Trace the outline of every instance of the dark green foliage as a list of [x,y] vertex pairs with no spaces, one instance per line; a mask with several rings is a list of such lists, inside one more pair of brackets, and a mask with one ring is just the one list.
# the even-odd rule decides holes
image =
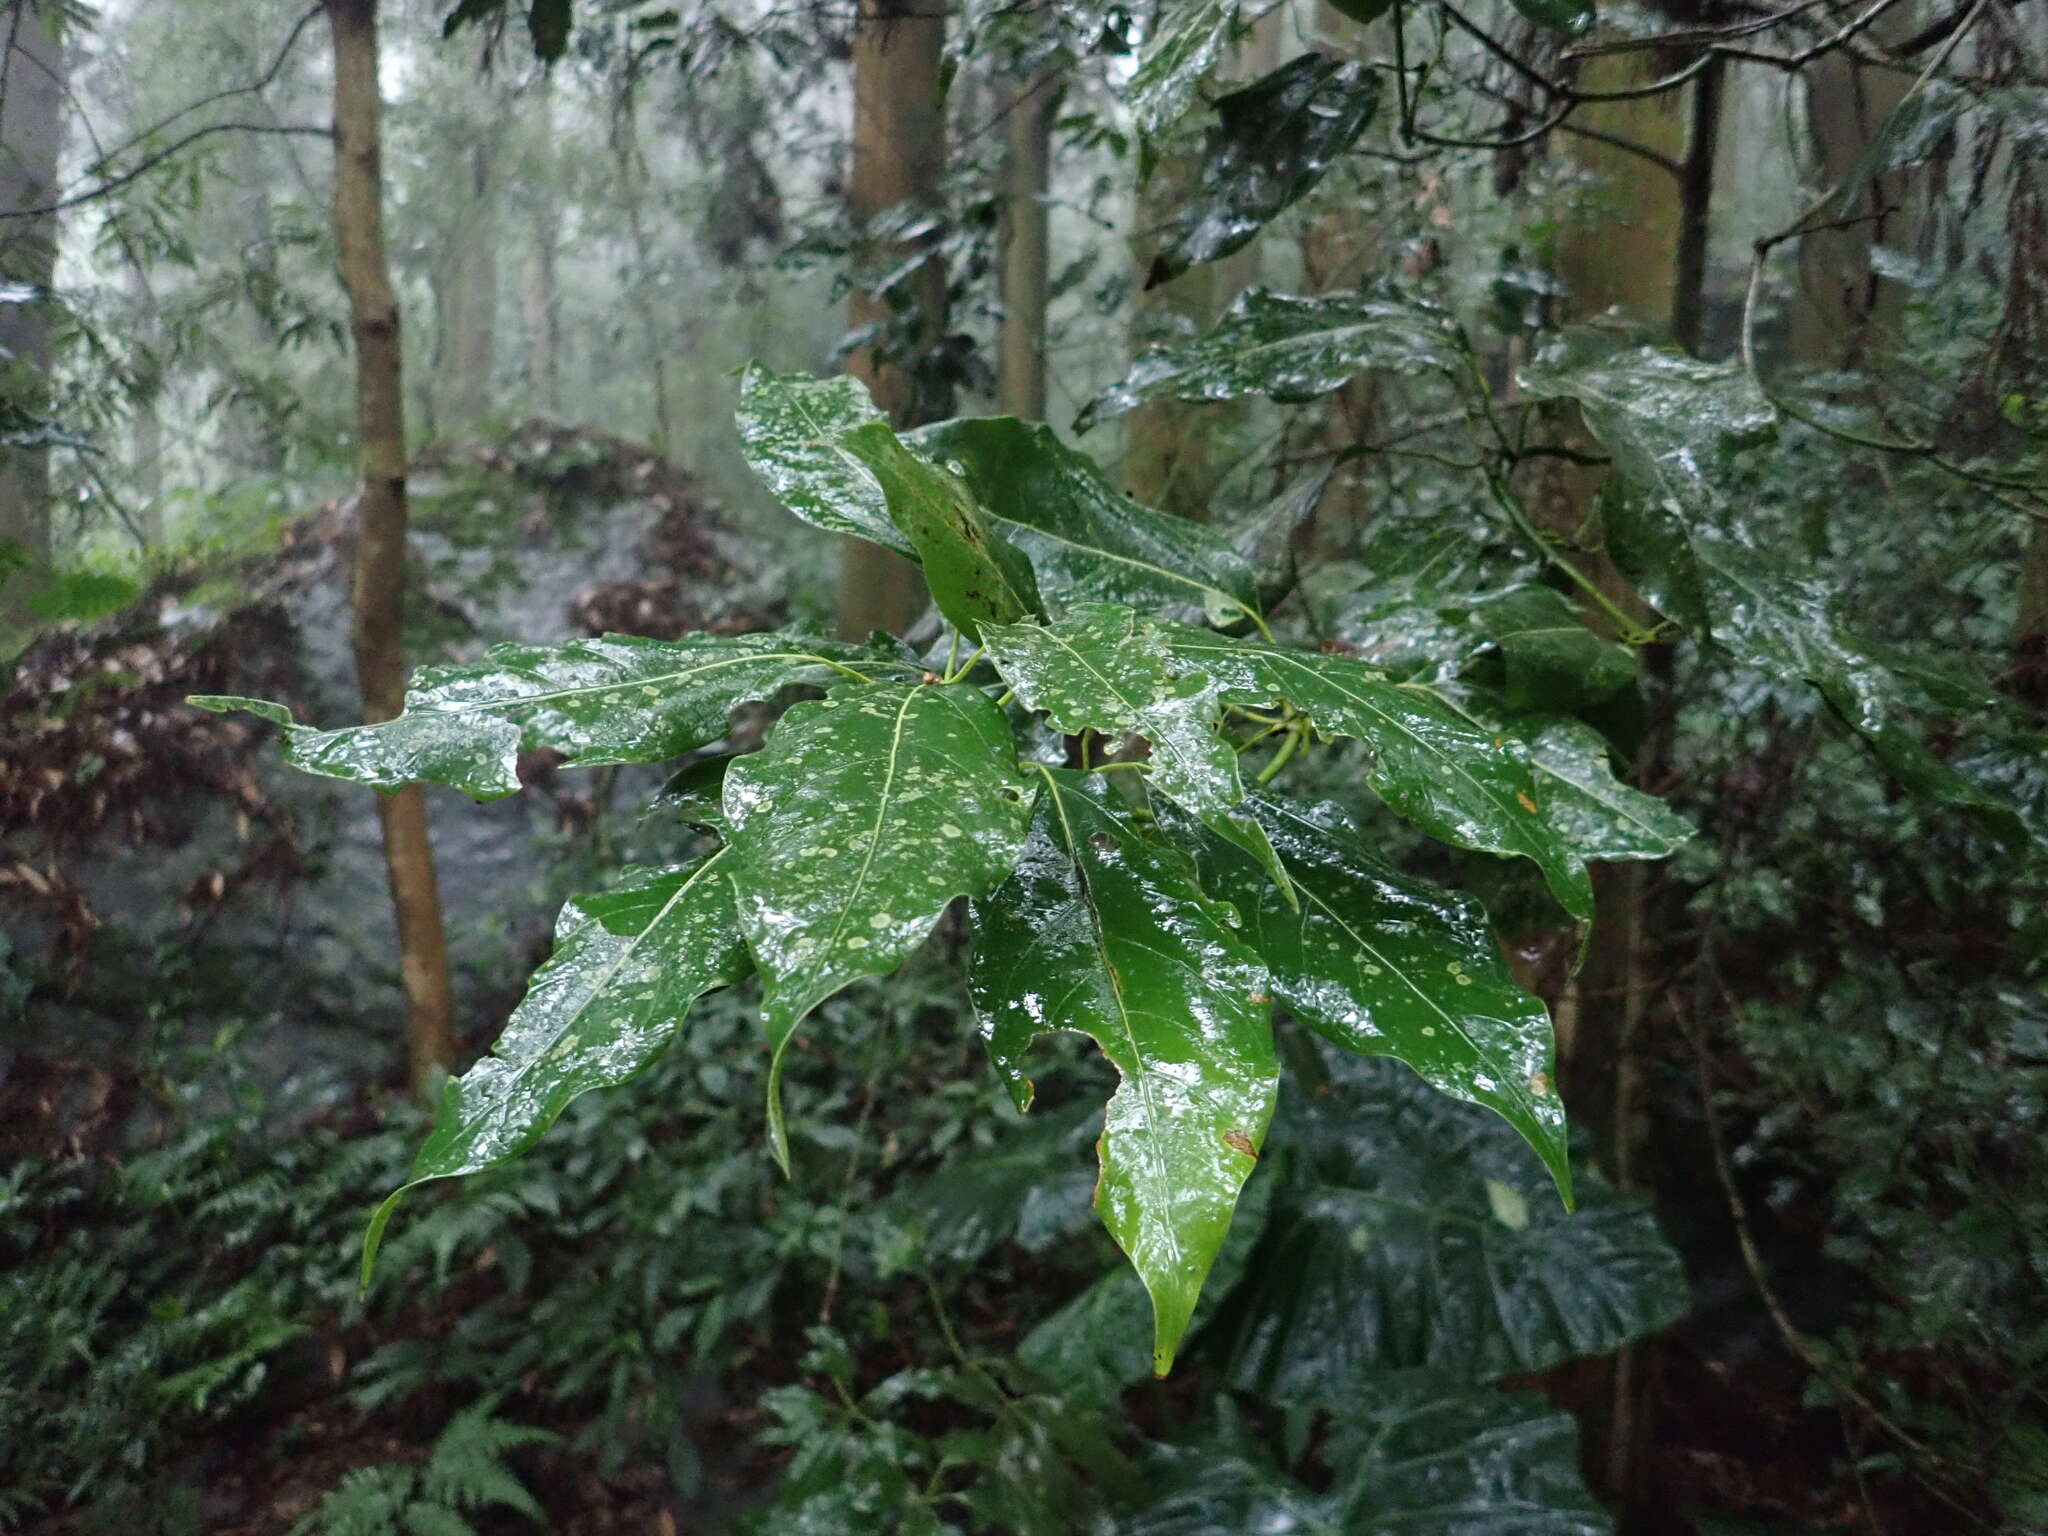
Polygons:
[[1165,282],[1196,264],[1217,260],[1247,245],[1265,225],[1315,186],[1334,158],[1349,149],[1370,122],[1378,103],[1378,78],[1363,66],[1308,52],[1263,79],[1219,99],[1213,107],[1218,119],[1205,141],[1200,187],[1180,212],[1147,278],[1148,286]]

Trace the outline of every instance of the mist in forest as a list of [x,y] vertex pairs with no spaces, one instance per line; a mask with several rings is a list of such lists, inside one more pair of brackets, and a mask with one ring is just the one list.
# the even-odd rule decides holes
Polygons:
[[1147,0],[854,0],[0,0],[0,1531],[182,1533],[1563,1533],[2036,1532],[2048,1517],[2048,29],[2031,0]]

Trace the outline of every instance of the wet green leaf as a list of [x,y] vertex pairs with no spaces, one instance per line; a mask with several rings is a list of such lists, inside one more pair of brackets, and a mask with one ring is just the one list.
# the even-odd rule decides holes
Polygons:
[[1082,410],[1074,426],[1080,432],[1153,400],[1224,401],[1259,395],[1285,403],[1301,403],[1336,390],[1356,374],[1369,369],[1401,374],[1462,369],[1462,341],[1454,319],[1432,305],[1391,294],[1341,294],[1298,298],[1255,286],[1241,294],[1213,329],[1190,341],[1152,348],[1141,356],[1123,380],[1101,392]]
[[414,1162],[408,1181],[378,1208],[366,1239],[362,1271],[366,1284],[386,1225],[402,1195],[423,1182],[473,1173],[509,1160],[536,1142],[576,1096],[627,1081],[672,1040],[697,997],[742,979],[751,969],[724,868],[730,854],[722,849],[691,865],[664,869],[628,869],[610,890],[571,901],[560,911],[551,958],[538,969],[490,1055],[444,1086],[434,1131]]
[[1224,703],[1271,705],[1283,700],[1310,719],[1320,734],[1360,739],[1371,748],[1366,780],[1387,805],[1435,838],[1477,851],[1532,859],[1564,909],[1582,921],[1592,918],[1592,887],[1583,857],[1544,817],[1525,746],[1505,734],[1489,732],[1427,689],[1390,682],[1384,674],[1351,658],[1242,642],[1176,625],[1170,627],[1172,654],[1187,670],[1204,672],[1221,687]]
[[1182,0],[1175,20],[1156,43],[1149,47],[1124,96],[1143,139],[1155,142],[1164,137],[1194,104],[1202,82],[1219,58],[1237,17],[1234,0]]
[[1290,902],[1287,877],[1260,826],[1239,809],[1244,796],[1235,750],[1220,728],[1219,686],[1206,678],[1175,676],[1165,634],[1128,608],[1114,605],[1077,605],[1069,617],[1054,624],[990,627],[983,636],[995,665],[1022,700],[1065,734],[1099,731],[1117,740],[1134,733],[1149,741],[1148,782],[1254,858]]
[[1370,121],[1378,104],[1378,79],[1366,66],[1310,52],[1300,55],[1263,78],[1214,102],[1217,119],[1205,138],[1200,186],[1178,214],[1146,283],[1153,287],[1200,263],[1214,261],[1249,244],[1263,226],[1319,183],[1332,160],[1351,147]]
[[[1071,1398],[1085,1405],[1114,1406],[1128,1387],[1146,1378],[1154,1368],[1146,1327],[1153,1307],[1144,1286],[1131,1265],[1117,1266],[1030,1331],[1018,1347],[1018,1357]],[[1226,1239],[1205,1282],[1190,1325],[1190,1337],[1197,1335],[1240,1279],[1258,1247],[1278,1180],[1270,1175],[1247,1183],[1241,1192]]]
[[949,622],[968,636],[978,639],[983,623],[1013,623],[1038,611],[1038,597],[1027,567],[1004,561],[981,522],[972,492],[958,477],[911,452],[885,423],[873,422],[841,434],[840,445],[866,465],[883,488],[889,514],[913,546],[934,599]]
[[1505,666],[1505,696],[1509,707],[1518,712],[1548,710],[1569,714],[1598,705],[1635,680],[1639,669],[1635,652],[1592,631],[1569,600],[1551,588],[1525,584],[1493,596],[1474,608],[1475,621],[1498,648]]
[[859,380],[847,374],[822,380],[799,374],[777,374],[753,362],[742,376],[736,422],[746,460],[785,508],[816,527],[864,539],[914,559],[914,546],[891,518],[885,493],[872,472],[840,441],[845,434],[870,423],[887,423]]
[[553,749],[571,766],[658,762],[722,738],[733,708],[769,697],[790,684],[823,680],[870,668],[901,675],[903,664],[863,647],[781,634],[740,636],[692,635],[670,642],[615,635],[539,646],[516,643],[494,646],[479,663],[421,669],[414,677],[402,714],[388,722],[323,731],[293,723],[281,706],[225,696],[197,696],[189,702],[219,712],[243,708],[285,727],[287,761],[308,772],[388,789],[419,780],[452,787],[481,800],[502,798],[519,790],[517,763],[521,750]]
[[1045,786],[1015,878],[973,907],[975,937],[969,984],[992,1061],[1021,1105],[1032,1096],[1021,1059],[1034,1036],[1066,1028],[1092,1035],[1123,1079],[1107,1108],[1096,1209],[1146,1285],[1154,1307],[1154,1369],[1168,1370],[1229,1225],[1240,1187],[1254,1167],[1274,1106],[1278,1078],[1265,970],[1232,931],[1225,911],[1203,895],[1184,856],[1145,835],[1098,776],[1037,768]]
[[2019,842],[2027,837],[2023,822],[2010,803],[1981,789],[1928,748],[1911,718],[1910,705],[1920,690],[1910,681],[1899,678],[1857,641],[1839,614],[1839,600],[1831,588],[1818,578],[1790,573],[1730,538],[1695,530],[1692,541],[1714,625],[1713,640],[1737,660],[1786,681],[1804,681],[1816,687],[1835,712],[1905,787],[1934,801],[1980,814],[2004,838]]
[[1214,1532],[1266,1532],[1305,1536],[1610,1536],[1611,1522],[1579,1480],[1576,1424],[1531,1394],[1506,1394],[1426,1374],[1374,1382],[1336,1409],[1319,1459],[1336,1473],[1328,1490],[1315,1493],[1287,1476],[1234,1425],[1192,1444],[1157,1447],[1146,1461],[1155,1493],[1146,1507],[1122,1527],[1125,1536],[1208,1536]]
[[1522,15],[1542,26],[1574,36],[1583,35],[1595,24],[1597,13],[1591,0],[1511,0],[1515,7]]
[[1245,919],[1244,935],[1272,972],[1275,995],[1296,1017],[1345,1050],[1398,1058],[1443,1093],[1494,1110],[1523,1136],[1549,1169],[1567,1206],[1572,1198],[1564,1108],[1555,1088],[1551,1023],[1543,1003],[1513,982],[1483,910],[1462,895],[1399,874],[1378,860],[1351,819],[1336,805],[1258,797],[1250,806],[1295,880],[1300,906],[1293,910],[1274,899],[1262,874],[1233,849],[1201,841],[1204,889],[1236,906]]
[[1812,684],[1902,784],[1934,801],[1978,813],[2005,839],[2025,837],[2022,821],[2010,805],[1976,786],[1926,746],[1910,717],[1918,686],[1896,675],[1842,618],[1837,593],[1817,574],[1788,569],[1723,529],[1730,522],[1722,486],[1735,453],[1770,436],[1776,413],[1735,364],[1706,364],[1653,348],[1615,349],[1598,335],[1567,337],[1522,375],[1525,393],[1573,399],[1613,456],[1616,474],[1625,485],[1602,494],[1603,525],[1618,565],[1657,607],[1740,662],[1782,680]]
[[1578,404],[1589,428],[1612,452],[1616,472],[1647,493],[1665,500],[1680,511],[1713,503],[1731,452],[1767,439],[1775,430],[1777,413],[1736,363],[1707,363],[1661,347],[1623,347],[1601,332],[1584,330],[1567,333],[1520,371],[1519,386],[1528,399],[1569,399]]
[[1551,825],[1586,858],[1611,862],[1667,858],[1696,833],[1694,827],[1662,800],[1618,781],[1612,772],[1607,745],[1597,730],[1580,722],[1556,717],[1517,724],[1514,731],[1526,743],[1537,783],[1539,800]]
[[1008,877],[1024,845],[1030,798],[1021,784],[1009,726],[984,694],[965,686],[908,684],[841,688],[826,700],[798,703],[783,716],[761,751],[735,761],[725,775],[724,809],[732,828],[731,874],[740,922],[764,979],[763,1017],[772,1055],[768,1103],[772,1148],[786,1168],[787,1143],[778,1090],[781,1062],[791,1036],[812,1008],[854,980],[893,971],[922,941],[956,895],[984,895]]
[[1582,1172],[1576,1211],[1567,1214],[1549,1194],[1549,1175],[1527,1154],[1517,1133],[1494,1115],[1446,1097],[1401,1065],[1325,1051],[1329,1085],[1291,1107],[1283,1126],[1292,1178],[1277,1200],[1267,1239],[1219,1327],[1234,1327],[1233,1382],[1279,1400],[1341,1406],[1386,1371],[1427,1368],[1473,1381],[1544,1369],[1576,1356],[1601,1353],[1675,1322],[1690,1301],[1681,1265],[1648,1211]]
[[1256,573],[1246,558],[1210,529],[1135,503],[1115,487],[1090,458],[1064,445],[1050,426],[1009,417],[952,420],[907,435],[911,449],[957,472],[974,492],[991,527],[1029,556],[1048,610],[1057,615],[1075,603],[1106,600],[1162,612],[1198,607],[1211,623],[1246,622],[1259,606]]

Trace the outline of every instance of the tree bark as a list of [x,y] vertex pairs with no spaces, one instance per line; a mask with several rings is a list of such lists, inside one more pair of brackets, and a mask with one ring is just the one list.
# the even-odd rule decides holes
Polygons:
[[[1205,517],[1214,483],[1208,450],[1215,424],[1214,408],[1173,400],[1154,400],[1126,417],[1123,486],[1137,501],[1190,519]],[[1134,310],[1134,352],[1159,340],[1193,334],[1213,323],[1219,310],[1217,263],[1200,264],[1141,295]],[[1152,269],[1174,215],[1195,191],[1200,172],[1200,155],[1192,150],[1162,150],[1149,178],[1138,193],[1133,258],[1140,281]]]
[[1047,74],[1026,81],[1007,101],[1002,278],[1003,317],[998,364],[998,406],[1001,413],[1034,420],[1044,420],[1047,402],[1046,356],[1049,250],[1049,176],[1051,132],[1057,104],[1058,82]]
[[[913,253],[911,246],[871,240],[869,229],[876,217],[900,205],[938,209],[945,155],[942,73],[944,22],[943,9],[920,0],[860,0],[853,47],[854,113],[848,211],[856,234],[858,267],[869,273]],[[933,418],[933,400],[920,387],[916,362],[944,334],[947,276],[938,257],[928,257],[912,280],[912,314],[888,344],[863,345],[849,356],[848,367],[900,430]],[[901,633],[925,606],[921,580],[911,562],[863,541],[849,540],[841,548],[839,624],[842,635],[858,639],[876,628]],[[848,304],[851,328],[902,326],[886,300],[857,282]]]
[[613,108],[611,143],[616,160],[635,271],[627,287],[643,345],[651,348],[651,377],[654,417],[651,445],[663,458],[671,453],[673,427],[668,370],[667,332],[649,286],[656,258],[645,215],[647,166],[639,135],[638,112],[639,63],[630,51],[620,76]]
[[[1712,64],[1688,91],[1596,105],[1576,119],[1582,126],[1654,152],[1664,163],[1584,135],[1567,138],[1573,160],[1597,176],[1602,215],[1577,223],[1561,242],[1559,264],[1573,321],[1612,310],[1637,323],[1664,330],[1690,351],[1698,348],[1704,326],[1704,284],[1723,74]],[[1559,1044],[1559,1084],[1573,1118],[1590,1130],[1602,1171],[1623,1191],[1647,1195],[1652,1189],[1648,1088],[1653,1002],[1661,987],[1657,877],[1640,862],[1593,866],[1598,920],[1583,970],[1569,985]],[[1582,1413],[1583,1464],[1591,1485],[1616,1509],[1621,1531],[1655,1529],[1658,1494],[1650,1481],[1659,1359],[1654,1343],[1628,1344],[1588,1373],[1596,1398]],[[1674,702],[1669,683],[1669,647],[1650,646],[1642,654],[1645,710],[1629,779],[1652,790],[1664,779]],[[1549,463],[1550,502],[1533,506],[1539,522],[1568,541],[1578,535],[1603,472]],[[1597,541],[1570,557],[1624,612],[1645,621],[1648,611]],[[1595,59],[1579,80],[1588,89],[1624,89],[1640,84],[1670,62],[1622,54]]]
[[[1896,174],[1876,179],[1850,213],[1873,217],[1802,236],[1798,251],[1799,285],[1790,308],[1790,351],[1794,361],[1823,369],[1851,365],[1860,356],[1872,324],[1896,313],[1903,290],[1874,276],[1871,251],[1893,238],[1906,216],[1895,208],[1905,193],[1908,178]],[[1848,175],[1913,82],[1910,75],[1872,68],[1839,51],[1814,61],[1800,74],[1807,94],[1807,116],[1816,185],[1832,187]],[[1898,31],[1880,22],[1873,30],[1879,37]]]
[[[399,315],[383,236],[377,0],[323,0],[334,43],[334,223],[342,277],[348,296],[357,361],[358,458],[361,480],[352,600],[354,654],[366,721],[390,719],[402,710],[405,681],[402,635],[408,516]],[[415,784],[380,800],[379,809],[406,996],[408,1076],[413,1093],[430,1102],[455,1058],[452,999],[439,894],[422,790]]]
[[529,238],[521,280],[521,305],[525,327],[527,383],[535,402],[551,416],[561,415],[560,359],[561,347],[558,269],[560,238],[560,206],[556,192],[553,155],[554,109],[551,74],[543,73],[536,87],[535,113],[540,133],[537,155],[542,173],[531,196]]
[[[15,0],[0,4],[0,211],[45,206],[57,189],[63,134],[65,52],[54,5]],[[55,276],[58,219],[50,215],[0,221],[0,290],[32,289],[27,302],[0,302],[0,358],[12,356],[13,363],[0,362],[0,406],[13,406],[32,418],[46,414],[50,403],[51,325],[49,292]],[[47,447],[0,446],[0,542],[17,545],[35,568],[46,566],[51,554],[51,480]],[[32,572],[10,579],[0,574],[0,642],[28,621],[24,598],[36,579]]]
[[140,503],[138,510],[140,534],[146,555],[159,549],[164,541],[163,474],[162,374],[160,352],[162,337],[161,317],[138,252],[129,251],[126,284],[139,361],[134,387],[131,422],[131,469]]
[[448,239],[440,260],[433,390],[435,435],[474,434],[490,413],[497,349],[500,220],[499,151],[502,117],[496,117],[458,151],[460,187]]

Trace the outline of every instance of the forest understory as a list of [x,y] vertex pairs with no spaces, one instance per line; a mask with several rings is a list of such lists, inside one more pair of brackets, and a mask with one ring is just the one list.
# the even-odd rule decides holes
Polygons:
[[524,1531],[1062,1536],[1776,1536],[2048,1533],[2048,45],[2038,0],[1483,0],[821,5],[750,0],[0,0],[0,1531],[158,1536],[473,1536]]

